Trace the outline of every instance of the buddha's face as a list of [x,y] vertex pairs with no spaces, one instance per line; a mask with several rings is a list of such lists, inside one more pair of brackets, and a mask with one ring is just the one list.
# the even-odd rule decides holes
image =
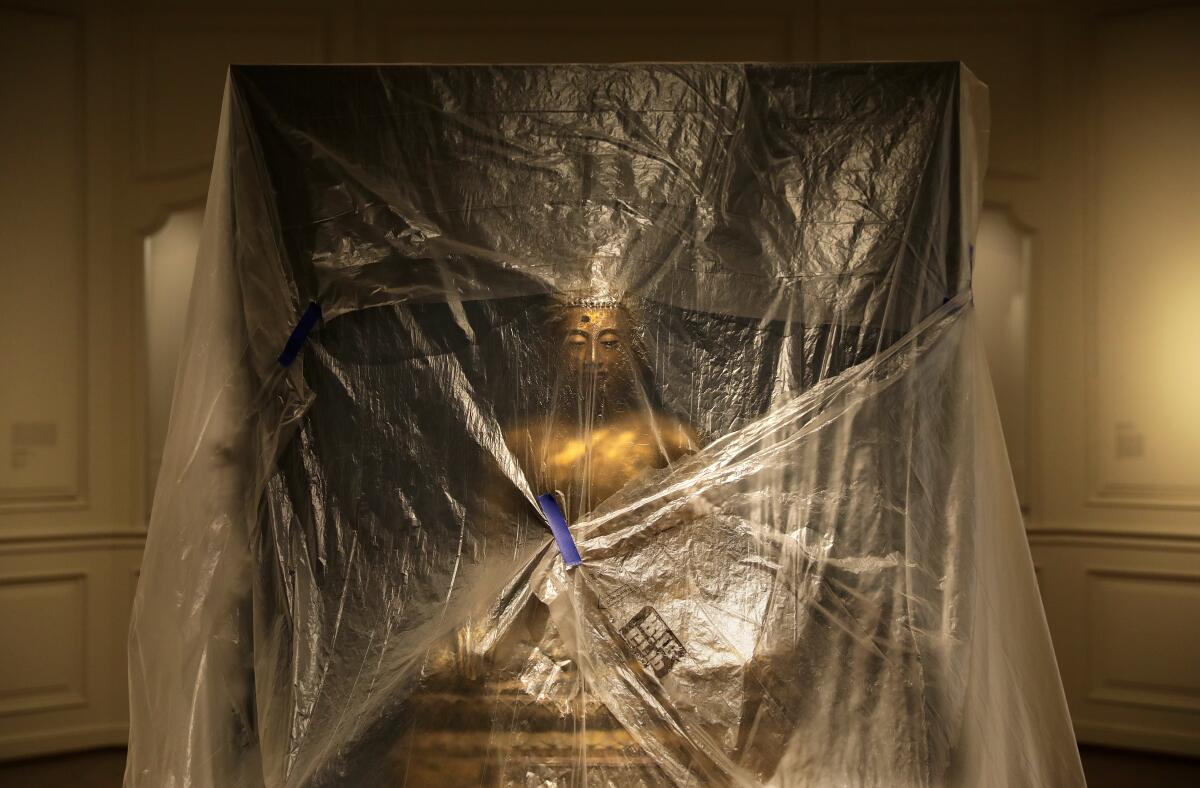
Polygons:
[[604,307],[571,306],[566,308],[561,324],[562,332],[563,375],[568,388],[586,396],[594,396],[598,402],[622,400],[632,395],[634,369],[631,342],[629,313],[620,306]]

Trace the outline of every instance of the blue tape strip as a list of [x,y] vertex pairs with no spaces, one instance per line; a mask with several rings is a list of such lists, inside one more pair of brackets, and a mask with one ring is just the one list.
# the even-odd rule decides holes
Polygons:
[[579,566],[582,562],[575,542],[567,524],[565,517],[553,494],[544,494],[537,497],[537,501],[544,515],[546,516],[560,552],[567,567]]
[[321,307],[315,302],[311,302],[300,318],[277,360],[282,367],[288,367],[294,362],[310,332],[321,318]]

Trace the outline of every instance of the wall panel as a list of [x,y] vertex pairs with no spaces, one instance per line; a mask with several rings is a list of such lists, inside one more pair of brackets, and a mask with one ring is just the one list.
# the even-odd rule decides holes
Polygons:
[[1196,89],[1195,59],[1200,28],[1200,7],[1192,6],[1102,19],[1096,35],[1096,93],[1092,182],[1095,190],[1086,263],[1089,304],[1086,352],[1092,377],[1087,392],[1089,447],[1087,457],[1092,504],[1200,510],[1200,421],[1195,406],[1200,380],[1200,223],[1197,219],[1200,175],[1200,91]]
[[1200,541],[1180,543],[1175,540],[1104,536],[1056,536],[1032,534],[1031,543],[1057,655],[1078,736],[1084,741],[1117,746],[1130,746],[1200,755]]
[[0,629],[8,645],[0,654],[0,718],[28,712],[43,712],[86,706],[86,663],[87,574],[78,572],[37,575],[0,576]]
[[130,579],[139,562],[143,540],[137,537],[76,540],[61,539],[32,542],[0,542],[0,687],[0,759],[124,742],[127,726],[127,702],[124,647],[128,623]]
[[[5,245],[0,260],[0,370],[5,382],[0,388],[0,509],[50,508],[80,503],[86,495],[85,458],[86,281],[85,277],[82,34],[79,19],[65,14],[0,10],[0,72],[10,76],[0,81],[0,104],[8,117],[0,126],[0,233]],[[11,78],[16,75],[37,73],[37,79]]]
[[[1089,618],[1090,700],[1095,701],[1196,713],[1200,711],[1200,615],[1200,573],[1171,573],[1135,568],[1129,569],[1091,567],[1087,571],[1087,611]],[[1163,644],[1163,648],[1147,649],[1149,643]]]

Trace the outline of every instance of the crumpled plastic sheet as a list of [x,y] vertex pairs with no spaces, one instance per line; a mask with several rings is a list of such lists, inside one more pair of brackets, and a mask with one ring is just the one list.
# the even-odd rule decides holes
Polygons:
[[[1082,774],[1023,531],[970,297],[970,267],[987,136],[986,90],[959,64],[381,67],[233,67],[228,81],[186,340],[130,635],[131,727],[126,786],[532,785],[561,786],[1082,785]],[[556,494],[584,562],[566,567],[535,498]],[[289,364],[277,358],[310,301],[324,316]]]

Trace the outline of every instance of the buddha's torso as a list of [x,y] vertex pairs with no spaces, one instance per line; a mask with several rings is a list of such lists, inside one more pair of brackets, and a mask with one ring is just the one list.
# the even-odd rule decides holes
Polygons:
[[536,493],[557,492],[563,497],[568,520],[577,520],[629,482],[650,469],[663,467],[695,449],[695,440],[690,430],[679,421],[665,414],[635,412],[582,429],[572,423],[531,425],[508,431],[505,438]]
[[[452,641],[427,655],[422,687],[407,702],[411,731],[392,752],[393,772],[409,784],[523,784],[536,773],[552,784],[577,783],[580,752],[586,748],[588,783],[656,784],[662,781],[655,765],[639,751],[630,736],[596,699],[577,691],[569,659],[561,651],[560,637],[539,605],[531,605],[510,628],[482,664]],[[558,493],[569,522],[577,522],[603,501],[650,470],[665,467],[697,448],[695,435],[684,423],[651,405],[638,391],[636,361],[629,345],[628,316],[622,309],[571,307],[559,323],[562,366],[549,412],[536,420],[503,429],[504,438],[534,494]],[[530,516],[530,503],[507,478],[497,478],[497,487],[485,497],[505,515],[495,520],[499,524]],[[586,731],[579,730],[580,721],[587,719]]]

